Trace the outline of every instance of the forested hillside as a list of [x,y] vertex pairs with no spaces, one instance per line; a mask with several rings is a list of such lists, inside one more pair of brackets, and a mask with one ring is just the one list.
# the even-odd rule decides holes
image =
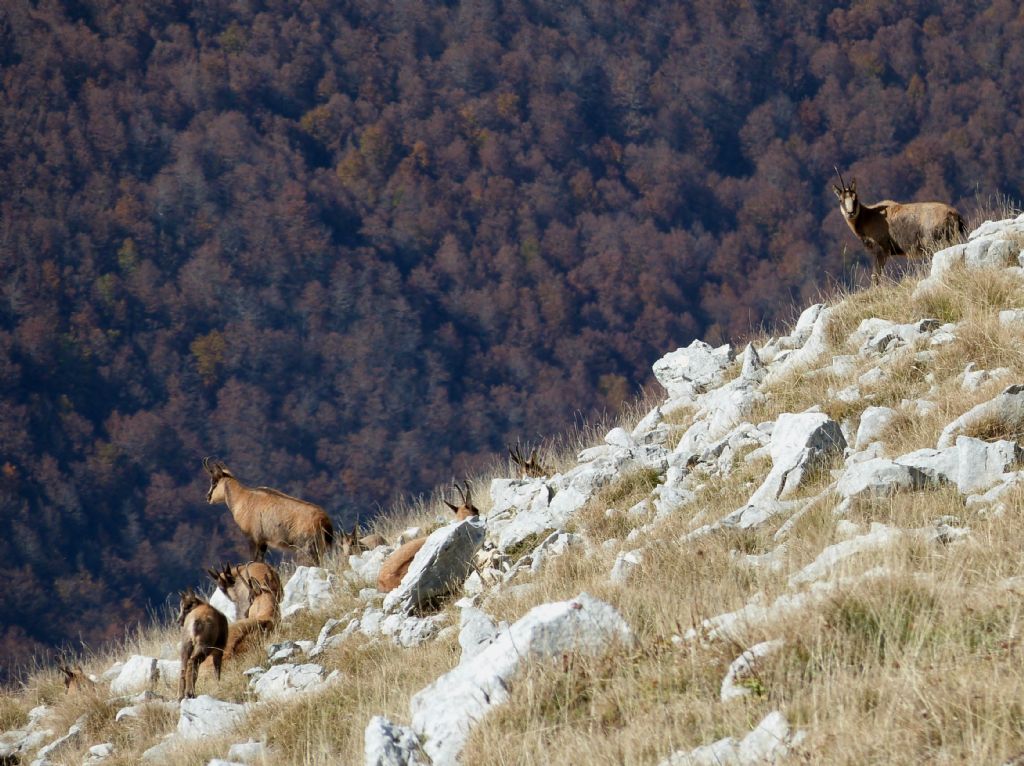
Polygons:
[[651,362],[676,344],[736,337],[801,304],[866,261],[833,206],[832,165],[856,177],[866,198],[937,198],[971,211],[977,189],[1020,197],[1024,175],[1024,14],[1018,3],[857,2],[848,4],[789,2],[369,2],[10,2],[0,6],[0,662],[21,662],[44,646],[117,637],[172,589],[197,580],[202,567],[239,554],[241,539],[223,506],[207,507],[201,456],[219,455],[244,482],[273,485],[324,505],[340,525],[480,465],[510,440],[562,432],[575,416],[615,407],[645,382]]

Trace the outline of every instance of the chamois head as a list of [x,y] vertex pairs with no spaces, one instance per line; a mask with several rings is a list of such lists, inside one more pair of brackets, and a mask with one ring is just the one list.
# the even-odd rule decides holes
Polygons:
[[852,220],[856,218],[859,211],[860,205],[856,189],[856,181],[854,177],[848,187],[836,167],[835,169],[840,181],[841,186],[837,186],[833,183],[833,190],[840,202],[840,209],[845,218]]
[[229,596],[231,595],[230,590],[235,583],[236,579],[235,573],[230,565],[225,564],[222,572],[215,569],[206,569],[207,573],[214,581],[219,589]]
[[455,513],[457,520],[463,520],[473,516],[479,516],[479,512],[477,508],[473,506],[471,499],[471,494],[468,482],[464,482],[462,487],[457,484],[452,485],[459,494],[461,498],[461,505],[456,505],[445,500],[443,502]]
[[63,679],[67,694],[74,694],[95,686],[95,684],[85,673],[80,665],[75,665],[73,668],[62,664],[57,667],[63,675]]
[[194,591],[190,586],[186,591],[180,592],[180,606],[177,621],[180,626],[184,626],[186,618],[191,611],[196,607],[206,603]]
[[361,543],[359,531],[358,523],[357,521],[351,533],[342,531],[338,542],[344,561],[350,555],[358,555],[367,550],[366,546]]
[[234,478],[233,475],[222,461],[216,460],[206,456],[203,460],[203,466],[209,474],[211,482],[207,497],[209,505],[226,501],[224,488],[220,480],[227,477]]
[[524,458],[522,449],[518,441],[514,447],[508,446],[509,455],[513,463],[520,468],[523,478],[538,478],[548,475],[548,471],[539,461],[537,457],[538,448],[531,450],[528,458]]

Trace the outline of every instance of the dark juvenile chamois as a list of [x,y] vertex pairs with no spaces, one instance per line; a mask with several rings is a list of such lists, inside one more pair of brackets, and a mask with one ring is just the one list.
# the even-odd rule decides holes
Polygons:
[[203,465],[209,474],[211,482],[208,494],[208,503],[226,503],[234,519],[249,540],[252,559],[262,563],[268,546],[296,552],[302,562],[319,565],[325,553],[333,543],[334,534],[330,519],[320,506],[290,496],[268,487],[247,487],[235,478],[223,462],[204,458]]
[[[409,568],[415,556],[423,546],[428,537],[424,536],[409,541],[398,548],[385,559],[381,567],[378,578],[378,589],[385,594],[398,587]],[[469,484],[465,483],[463,488],[456,484],[455,488],[461,496],[461,502],[458,506],[446,500],[442,501],[453,511],[457,520],[462,520],[479,515],[479,510],[472,504]]]
[[899,203],[886,199],[871,205],[861,204],[857,193],[855,177],[848,187],[836,167],[841,186],[832,186],[840,204],[840,210],[847,224],[869,252],[875,255],[871,281],[878,285],[885,264],[890,256],[919,257],[928,254],[928,249],[938,243],[967,235],[966,224],[957,210],[948,204],[937,202]]
[[198,596],[190,588],[180,594],[180,608],[177,622],[182,626],[181,663],[181,672],[179,684],[179,699],[195,697],[195,684],[200,664],[211,655],[216,679],[220,679],[222,661],[228,635],[228,623],[226,617]]

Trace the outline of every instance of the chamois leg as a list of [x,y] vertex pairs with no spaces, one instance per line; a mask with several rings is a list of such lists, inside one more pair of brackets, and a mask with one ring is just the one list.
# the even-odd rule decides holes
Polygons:
[[185,698],[187,686],[187,670],[192,649],[191,642],[184,641],[181,650],[181,668],[179,676],[179,688],[178,697],[179,701]]
[[875,258],[874,267],[872,275],[872,282],[874,286],[880,285],[884,267],[888,257],[879,247],[875,253]]
[[213,663],[215,679],[219,682],[221,677],[221,667],[223,659],[223,652],[215,647],[212,651]]
[[267,549],[267,544],[264,542],[252,542],[250,545],[250,553],[252,561],[257,562],[264,562],[265,556]]

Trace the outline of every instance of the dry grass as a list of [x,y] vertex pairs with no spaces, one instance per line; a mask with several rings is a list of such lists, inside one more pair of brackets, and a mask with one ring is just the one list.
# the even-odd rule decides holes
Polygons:
[[[641,521],[624,514],[664,479],[654,471],[633,471],[605,487],[574,517],[573,525],[590,543],[551,558],[538,574],[521,573],[508,585],[486,595],[481,605],[494,619],[514,621],[539,603],[572,598],[584,590],[614,605],[636,632],[636,646],[618,646],[603,657],[565,656],[550,664],[534,664],[512,682],[510,702],[486,715],[470,736],[465,763],[524,764],[654,764],[673,752],[729,736],[742,736],[769,711],[778,709],[808,734],[793,763],[998,763],[1024,750],[1024,610],[1024,560],[1020,556],[1020,530],[1024,523],[1024,490],[1011,494],[1001,515],[968,508],[953,488],[935,489],[854,506],[847,517],[865,532],[873,521],[905,529],[928,527],[941,517],[955,516],[972,530],[966,541],[945,545],[907,534],[887,547],[858,554],[836,567],[834,592],[808,608],[733,630],[728,638],[705,642],[678,638],[708,618],[795,592],[787,579],[840,539],[832,494],[805,511],[780,545],[773,536],[788,517],[784,512],[757,531],[721,530],[683,543],[683,536],[743,505],[771,467],[768,458],[740,461],[728,477],[706,473],[696,488],[696,501],[648,529],[643,540],[602,547],[603,540],[622,539]],[[882,438],[890,455],[933,446],[944,424],[1024,375],[1024,332],[998,324],[999,309],[1024,305],[1024,283],[1007,272],[952,271],[940,285],[916,297],[914,275],[837,298],[827,331],[833,354],[855,354],[849,337],[864,318],[877,317],[903,323],[927,317],[958,323],[955,341],[933,349],[931,356],[893,355],[879,381],[861,385],[861,399],[848,403],[835,396],[875,363],[858,359],[850,377],[802,369],[766,387],[766,399],[748,419],[756,423],[815,405],[852,427],[869,404],[892,406],[899,413]],[[414,651],[357,635],[315,660],[344,678],[322,692],[263,706],[235,734],[178,748],[168,762],[198,766],[226,754],[229,743],[253,737],[266,741],[274,754],[269,763],[307,765],[361,762],[364,727],[374,714],[407,723],[410,697],[458,662],[460,652],[453,630]],[[55,732],[86,715],[87,740],[61,754],[58,764],[81,764],[87,746],[108,740],[116,745],[115,766],[138,763],[140,754],[174,729],[178,715],[153,705],[139,718],[117,723],[104,691],[66,698],[56,671],[41,667],[18,692],[0,695],[0,731],[19,726],[37,703],[51,704]],[[364,608],[355,585],[344,584],[327,611],[298,614],[226,667],[219,682],[202,673],[197,691],[240,702],[252,698],[243,669],[266,661],[265,643],[315,637],[326,618],[354,616]],[[600,443],[611,424],[630,429],[661,397],[647,395],[617,420],[582,426],[540,448],[543,462],[558,472],[574,467],[578,450]],[[749,644],[782,638],[785,648],[765,660],[747,684],[752,696],[725,704],[718,700],[721,681],[730,662]],[[97,674],[131,653],[175,657],[178,638],[165,622],[146,629],[103,656],[82,658],[87,671]],[[441,491],[410,501],[372,526],[391,540],[411,524],[428,530],[448,520]],[[643,561],[626,585],[611,584],[608,575],[618,550],[643,547]],[[985,369],[1008,367],[1011,375],[967,393],[959,382],[968,360]],[[471,482],[474,503],[487,514],[490,479],[515,474],[505,457]],[[825,491],[838,462],[823,466],[799,495],[806,500]],[[693,411],[683,407],[664,419],[679,434],[693,422]],[[935,403],[932,413],[921,415],[902,402],[924,398]],[[1021,438],[984,426],[973,434],[983,438]],[[348,564],[331,557],[326,565],[340,575]],[[173,699],[176,678],[156,690]],[[770,553],[778,569],[752,557]],[[888,576],[859,577],[879,566]],[[457,625],[456,609],[448,605],[449,624]]]

